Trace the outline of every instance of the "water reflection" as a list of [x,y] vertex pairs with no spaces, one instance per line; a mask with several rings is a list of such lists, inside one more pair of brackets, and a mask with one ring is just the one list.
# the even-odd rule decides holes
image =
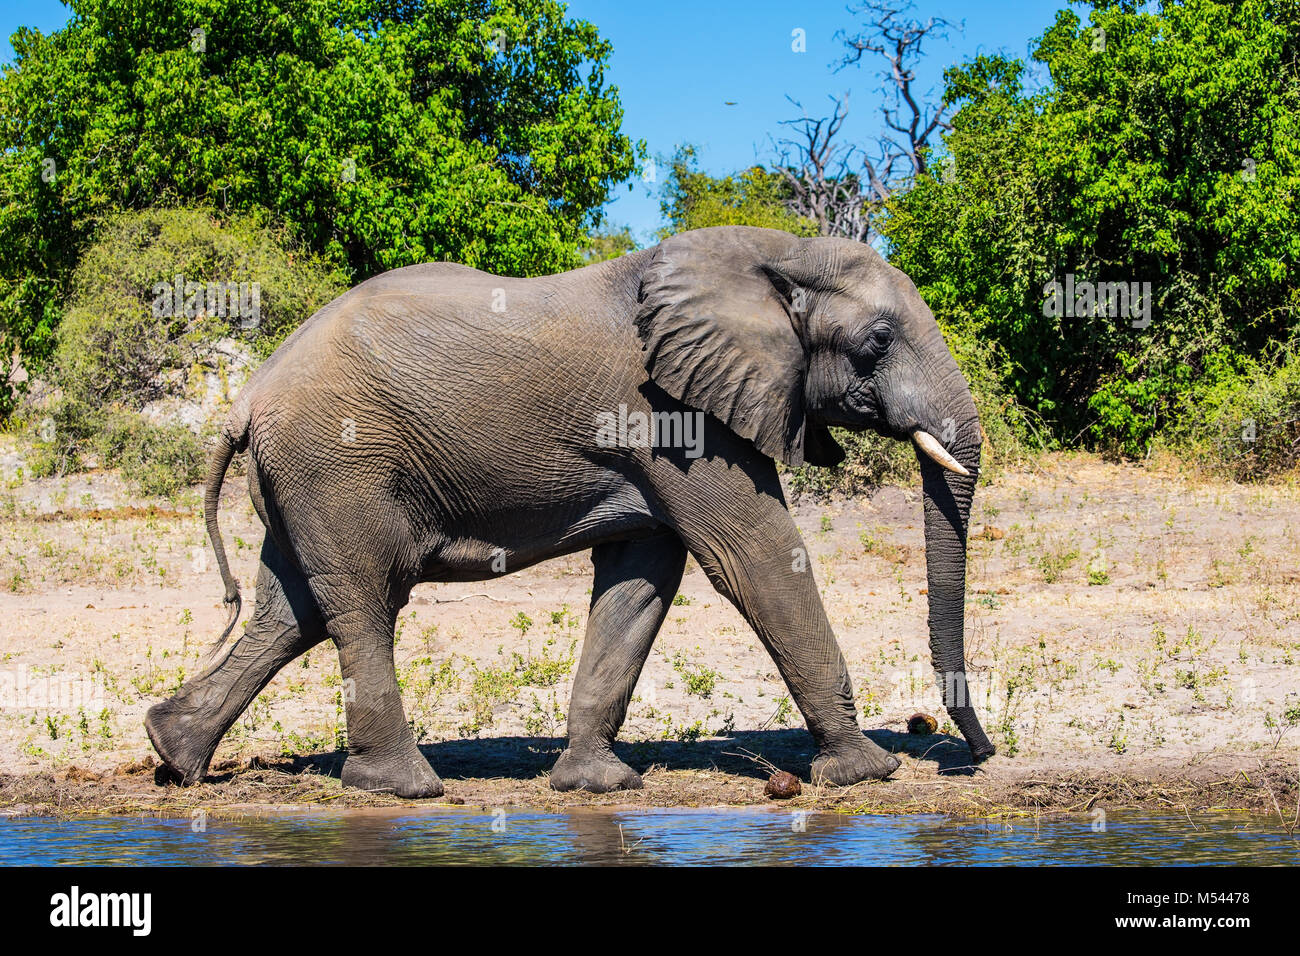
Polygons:
[[509,865],[786,864],[857,865],[885,864],[1028,865],[1074,864],[1300,864],[1300,843],[1261,819],[1244,814],[1202,815],[1194,818],[1111,813],[1103,830],[1085,816],[1017,821],[1011,825],[959,822],[936,816],[866,816],[750,810],[579,811],[565,814],[439,810],[433,811],[359,811],[281,814],[235,821],[208,818],[205,831],[195,833],[190,820],[125,817],[72,820],[25,818],[0,820],[0,864],[371,865]]

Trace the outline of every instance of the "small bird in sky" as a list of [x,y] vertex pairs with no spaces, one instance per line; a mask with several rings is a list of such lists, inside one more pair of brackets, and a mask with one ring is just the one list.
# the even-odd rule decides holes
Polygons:
[[729,106],[733,106],[737,105],[737,101],[724,101],[724,105]]

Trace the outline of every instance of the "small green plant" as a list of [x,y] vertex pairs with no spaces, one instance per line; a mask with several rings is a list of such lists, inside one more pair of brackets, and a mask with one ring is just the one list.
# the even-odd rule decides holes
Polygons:
[[720,675],[715,671],[689,662],[679,653],[674,655],[672,665],[674,669],[683,679],[687,694],[707,699],[711,698]]
[[544,705],[536,693],[532,694],[532,705],[530,713],[524,717],[525,730],[531,736],[557,736],[564,726],[566,718],[564,713],[560,708],[555,694],[552,690],[548,700]]
[[892,563],[903,563],[906,559],[906,550],[888,539],[882,529],[875,529],[874,533],[869,531],[860,532],[859,538],[865,552]]
[[1062,544],[1055,544],[1047,548],[1034,561],[1042,574],[1044,581],[1049,584],[1058,583],[1063,575],[1079,558],[1080,553],[1078,548]]
[[793,702],[788,695],[784,695],[778,700],[777,708],[773,715],[767,723],[781,726],[786,726],[790,723],[794,710]]
[[705,729],[702,720],[697,720],[690,725],[678,724],[674,726],[670,717],[665,717],[664,739],[675,739],[684,743],[693,743],[704,737]]
[[1110,583],[1109,567],[1103,554],[1097,554],[1087,567],[1087,581],[1089,586],[1104,586]]
[[1118,721],[1111,735],[1108,745],[1110,749],[1121,755],[1126,751],[1128,743],[1128,737],[1123,712],[1118,716]]

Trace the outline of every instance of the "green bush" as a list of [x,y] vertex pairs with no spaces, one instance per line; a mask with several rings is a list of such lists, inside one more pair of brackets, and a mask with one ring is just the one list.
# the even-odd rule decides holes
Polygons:
[[800,217],[787,210],[785,202],[791,195],[789,187],[779,174],[755,166],[731,176],[714,177],[697,169],[696,149],[692,146],[683,144],[669,161],[669,174],[662,188],[661,212],[670,225],[660,231],[661,239],[683,231],[715,226],[736,225],[778,229],[806,237],[818,235],[818,224],[813,220]]
[[91,411],[68,402],[59,402],[35,424],[36,439],[27,458],[27,467],[33,477],[46,477],[84,470],[91,455],[104,467],[120,467],[123,477],[141,494],[167,496],[201,480],[204,472],[205,454],[202,439],[185,426],[153,424],[136,412],[120,409]]
[[[216,340],[228,336],[242,341],[260,354],[269,354],[287,334],[346,287],[345,277],[295,245],[283,227],[272,226],[262,215],[221,216],[207,209],[159,208],[119,215],[109,220],[79,262],[70,282],[71,296],[60,325],[52,363],[52,381],[69,397],[84,401],[119,402],[137,408],[168,391],[167,374],[179,372],[206,358]],[[230,296],[213,295],[213,283],[244,288],[247,306],[256,306],[256,317],[217,316],[215,306],[234,306]],[[178,307],[173,287],[178,275],[187,286],[179,297],[195,307],[193,316]]]
[[127,414],[120,433],[122,441],[114,460],[120,465],[123,477],[144,494],[168,496],[203,479],[205,456],[203,445],[198,436],[184,426],[148,424],[140,416]]
[[[202,450],[197,436],[181,426],[151,424],[138,414],[149,402],[165,397],[186,398],[194,372],[212,368],[224,375],[224,358],[213,356],[217,341],[228,338],[243,344],[254,356],[268,354],[286,335],[346,287],[342,276],[296,246],[283,231],[257,216],[222,217],[203,209],[151,209],[110,219],[81,260],[71,280],[72,295],[60,325],[49,372],[52,395],[34,397],[24,413],[34,443],[29,466],[35,476],[80,471],[92,455],[105,467],[122,467],[124,477],[146,492],[165,494],[200,477]],[[256,314],[217,316],[218,301],[208,283],[245,288],[250,293],[239,306],[256,304]],[[192,313],[176,308],[175,277],[182,276],[184,301],[194,306]],[[219,304],[232,306],[228,296]]]
[[1240,481],[1261,480],[1294,471],[1300,463],[1300,353],[1294,345],[1274,347],[1263,359],[1241,358],[1222,352],[1208,358],[1206,374],[1194,382],[1173,413],[1166,433],[1157,441],[1156,448],[1193,464],[1204,472]]

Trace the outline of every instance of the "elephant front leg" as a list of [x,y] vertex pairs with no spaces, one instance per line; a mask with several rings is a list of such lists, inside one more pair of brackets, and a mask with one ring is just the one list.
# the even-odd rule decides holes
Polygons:
[[[788,529],[779,521],[738,551],[721,551],[705,567],[719,590],[731,599],[752,626],[776,664],[820,751],[811,765],[812,782],[846,786],[868,779],[883,779],[895,771],[901,762],[864,735],[858,723],[850,675],[821,601],[802,539],[787,514]],[[753,545],[773,544],[772,552],[756,549]]]
[[899,766],[899,760],[867,738],[858,725],[851,681],[817,589],[807,549],[784,503],[772,464],[737,472],[719,479],[703,507],[695,504],[699,497],[677,506],[674,517],[678,530],[717,589],[736,605],[772,656],[820,751],[811,767],[813,781],[845,786],[867,779],[885,779]]
[[622,724],[644,662],[680,584],[686,560],[686,548],[675,535],[667,534],[650,539],[606,544],[592,550],[595,573],[591,611],[569,713],[569,745],[552,769],[549,780],[551,787],[560,791],[579,790],[601,792],[642,787],[641,777],[614,755],[612,745]]

